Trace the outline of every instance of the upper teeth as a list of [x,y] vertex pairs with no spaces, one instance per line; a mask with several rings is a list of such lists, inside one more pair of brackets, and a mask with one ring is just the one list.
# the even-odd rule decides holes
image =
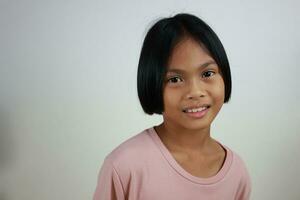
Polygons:
[[186,112],[190,113],[191,112],[198,112],[202,111],[208,107],[198,107],[200,108],[191,109],[187,109]]

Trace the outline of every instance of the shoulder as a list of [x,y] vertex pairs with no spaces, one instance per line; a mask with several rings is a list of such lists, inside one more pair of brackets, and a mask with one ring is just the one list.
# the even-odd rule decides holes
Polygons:
[[114,196],[117,195],[119,200],[120,197],[122,200],[129,189],[129,187],[132,178],[137,179],[142,173],[144,163],[144,159],[148,158],[147,153],[154,149],[151,145],[151,139],[149,135],[149,130],[147,129],[130,138],[122,143],[108,154],[105,158],[100,171],[98,178],[98,183],[96,191],[93,199],[115,199]]
[[231,174],[242,180],[249,181],[250,181],[250,178],[246,163],[244,160],[238,153],[227,146],[223,144],[219,143],[226,149],[227,153],[227,163],[230,167],[229,166],[229,171],[231,171]]
[[143,159],[147,158],[149,154],[151,154],[154,148],[153,143],[149,134],[150,129],[146,129],[141,132],[128,139],[115,148],[115,149],[106,156],[106,160],[110,160],[108,161],[117,169],[120,167],[125,168],[140,163]]
[[217,141],[226,151],[226,159],[227,163],[233,171],[243,172],[244,174],[244,171],[247,171],[247,168],[245,162],[242,158],[237,152],[233,150],[229,147],[218,141]]
[[231,150],[227,147],[231,152],[232,154],[232,160],[231,171],[233,175],[234,178],[238,180],[239,185],[238,186],[237,196],[241,197],[238,199],[244,199],[248,200],[250,197],[250,196],[252,185],[251,177],[250,176],[247,165],[244,160],[239,154],[234,151]]
[[236,152],[231,150],[233,155],[233,163],[239,170],[245,178],[248,178],[249,176],[247,167],[246,163],[242,157]]
[[[242,157],[236,152],[226,147],[228,151],[230,151],[232,155],[231,171],[234,176],[234,178],[238,180],[239,184],[239,192],[243,195],[249,196],[251,191],[251,185],[252,185],[250,176],[247,165]],[[244,199],[243,197],[242,199]],[[246,197],[245,199],[247,199]]]

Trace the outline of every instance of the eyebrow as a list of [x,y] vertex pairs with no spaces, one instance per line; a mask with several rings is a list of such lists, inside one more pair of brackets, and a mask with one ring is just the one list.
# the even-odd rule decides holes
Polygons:
[[[212,60],[209,61],[204,63],[198,66],[200,67],[197,68],[205,68],[212,64],[216,64],[216,62]],[[174,68],[173,69],[169,69],[168,68],[167,73],[171,72],[180,73],[185,73],[185,70]]]

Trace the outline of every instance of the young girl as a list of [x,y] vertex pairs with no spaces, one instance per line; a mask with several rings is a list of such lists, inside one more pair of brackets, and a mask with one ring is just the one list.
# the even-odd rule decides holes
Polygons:
[[163,123],[147,129],[124,142],[109,154],[106,158],[99,174],[98,183],[94,196],[94,200],[218,200],[246,200],[250,199],[251,182],[245,165],[241,158],[233,151],[210,136],[210,130],[211,124],[224,103],[228,102],[231,94],[231,72],[225,51],[217,36],[207,24],[195,16],[188,14],[177,14],[176,16],[162,19],[155,23],[146,35],[141,52],[138,69],[137,83],[140,102],[145,112],[151,115],[155,113],[163,115]]

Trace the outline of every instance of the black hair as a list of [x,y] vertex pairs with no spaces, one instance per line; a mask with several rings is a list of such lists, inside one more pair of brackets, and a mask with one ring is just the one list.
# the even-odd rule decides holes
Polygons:
[[229,101],[231,93],[231,74],[228,59],[224,48],[221,42],[215,33],[204,21],[193,15],[184,13],[180,13],[172,17],[160,19],[151,27],[145,37],[141,51],[138,67],[137,84],[138,96],[144,112],[151,115],[155,113],[161,115],[164,109],[163,102],[163,90],[164,78],[169,58],[176,44],[185,37],[191,37],[202,46],[204,45],[217,64],[221,72],[225,87],[225,94],[224,101],[225,103]]

